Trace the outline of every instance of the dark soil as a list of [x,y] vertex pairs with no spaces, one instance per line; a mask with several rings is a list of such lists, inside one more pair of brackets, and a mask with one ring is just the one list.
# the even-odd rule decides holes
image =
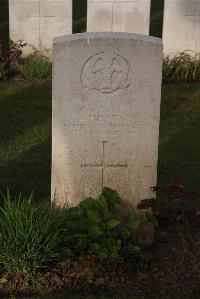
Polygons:
[[157,296],[158,298],[166,296],[182,296],[200,298],[200,225],[177,231],[172,227],[160,229],[156,232],[155,242],[150,250],[154,254],[150,264],[138,262],[138,259],[132,258],[120,264],[107,264],[99,267],[96,260],[93,256],[88,256],[72,262],[63,262],[41,269],[38,273],[35,282],[35,292],[34,287],[30,287],[31,283],[27,280],[26,276],[12,273],[6,276],[7,282],[1,284],[0,291],[0,295],[31,295],[37,292],[44,294],[51,294],[59,292],[66,291],[68,295],[80,295],[84,297],[88,295],[123,296],[124,298],[130,296],[147,296],[147,298]]

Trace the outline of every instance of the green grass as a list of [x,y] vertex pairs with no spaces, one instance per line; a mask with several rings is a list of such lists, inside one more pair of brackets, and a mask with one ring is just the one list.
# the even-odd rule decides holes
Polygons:
[[0,83],[0,168],[0,190],[5,193],[8,185],[12,194],[18,194],[21,190],[24,195],[29,195],[33,189],[36,200],[50,197],[51,138],[51,82],[34,83],[16,82],[7,82],[5,83]]
[[7,272],[14,271],[17,273],[26,273],[29,278],[33,278],[37,270],[48,263],[59,259],[60,255],[60,249],[63,244],[64,232],[63,228],[65,228],[66,216],[65,212],[56,209],[47,202],[45,202],[35,205],[32,201],[31,195],[29,198],[23,198],[19,196],[16,202],[10,195],[8,191],[7,194],[4,198],[4,202],[3,207],[0,208],[0,241],[1,263]]
[[35,57],[30,57],[25,63],[20,66],[20,70],[23,77],[24,78],[28,80],[37,79],[45,79],[49,78],[49,80],[52,76],[52,64],[46,57],[40,56],[33,56]]
[[158,184],[169,184],[175,177],[179,176],[186,188],[195,188],[199,187],[200,181],[200,158],[199,160],[200,145],[200,84],[191,84],[181,84],[167,85],[163,87],[162,94],[161,119],[160,132],[159,160],[158,169]]
[[163,82],[200,82],[200,53],[197,53],[193,51],[189,51],[187,49],[186,51],[178,53],[172,58],[169,56],[164,56],[163,65]]
[[[50,197],[51,148],[51,82],[11,82],[0,82],[0,185],[0,189],[5,193],[8,185],[11,194],[18,195],[20,191],[25,195],[29,195],[33,189],[36,201]],[[161,122],[160,131],[159,159],[158,170],[158,184],[168,184],[172,182],[175,177],[180,176],[186,188],[195,188],[199,186],[200,178],[200,161],[199,157],[200,147],[200,86],[197,84],[191,84],[174,84],[164,86],[162,92]]]

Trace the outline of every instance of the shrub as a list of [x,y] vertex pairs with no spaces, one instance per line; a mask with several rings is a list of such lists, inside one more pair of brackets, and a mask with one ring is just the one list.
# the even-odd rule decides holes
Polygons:
[[160,186],[156,186],[152,188],[153,192],[157,192],[157,199],[155,198],[146,199],[142,200],[138,206],[138,209],[145,210],[151,208],[155,215],[161,219],[165,219],[172,223],[176,225],[179,223],[182,224],[186,224],[186,220],[190,224],[195,225],[196,223],[200,223],[200,190],[185,191],[183,186],[178,177],[171,185],[166,187]]
[[15,74],[19,72],[19,66],[21,59],[23,46],[24,47],[27,45],[24,43],[21,42],[23,41],[13,42],[11,39],[7,48],[4,48],[3,45],[0,44],[0,79],[3,79],[7,77]]
[[185,82],[200,81],[200,53],[197,53],[189,51],[184,51],[175,56],[176,57],[170,58],[169,56],[165,56],[163,62],[163,81],[166,82],[181,82],[181,81]]
[[0,258],[2,263],[7,271],[11,271],[24,272],[30,274],[34,274],[37,269],[47,263],[58,258],[58,249],[62,241],[62,234],[61,227],[63,227],[64,213],[60,212],[46,203],[35,206],[32,202],[31,197],[27,198],[23,198],[19,197],[17,201],[12,201],[8,192],[4,199],[4,206],[0,210]]
[[21,72],[24,78],[29,80],[38,79],[44,79],[51,78],[52,74],[52,64],[46,57],[42,56],[33,56],[29,58],[21,66]]
[[65,252],[68,257],[75,257],[79,255],[90,254],[94,254],[102,261],[120,261],[127,255],[137,255],[142,256],[142,241],[139,235],[139,230],[141,222],[141,218],[134,212],[130,212],[124,217],[119,217],[119,212],[121,201],[117,192],[105,187],[98,199],[90,198],[86,199],[80,203],[79,207],[72,208],[67,211],[68,218],[67,216],[65,241],[66,245]]

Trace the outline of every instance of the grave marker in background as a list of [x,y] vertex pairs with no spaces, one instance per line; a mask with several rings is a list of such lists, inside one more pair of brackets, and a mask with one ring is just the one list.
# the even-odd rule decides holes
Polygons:
[[150,0],[88,0],[87,26],[87,31],[90,32],[106,31],[125,32],[144,34],[149,35],[150,10]]
[[191,50],[199,52],[200,48],[200,0],[165,0],[164,17],[163,35],[164,49],[165,54],[169,54],[173,55],[177,53],[177,52],[181,52],[187,50]]
[[58,205],[76,206],[85,197],[99,195],[104,185],[117,190],[124,201],[135,207],[139,200],[151,196],[150,187],[156,185],[160,104],[161,75],[162,63],[162,43],[160,39],[139,35],[124,33],[85,33],[61,37],[54,40],[53,51],[53,119],[52,160],[52,199]]
[[10,38],[15,41],[22,40],[30,45],[24,49],[24,54],[27,55],[32,53],[36,50],[51,53],[52,45],[52,41],[55,36],[66,34],[70,34],[72,31],[72,0],[9,0],[9,9],[10,17],[9,15],[10,25]]

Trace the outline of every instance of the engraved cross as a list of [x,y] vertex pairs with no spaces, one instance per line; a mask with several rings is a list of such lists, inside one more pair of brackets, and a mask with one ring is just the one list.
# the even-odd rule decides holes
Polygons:
[[104,2],[108,2],[112,3],[112,23],[111,27],[112,25],[111,31],[113,30],[114,26],[114,4],[121,3],[119,4],[124,4],[128,3],[137,2],[137,0],[104,0]]
[[88,164],[81,164],[81,168],[94,168],[101,169],[102,175],[102,188],[104,185],[104,170],[108,168],[118,168],[123,169],[121,168],[126,169],[128,168],[128,164],[124,164],[120,163],[112,164],[106,163],[104,157],[105,159],[105,145],[107,142],[108,141],[103,141],[102,144],[102,151],[103,153],[102,158],[102,162],[100,164],[96,163],[92,164],[86,163]]
[[43,24],[43,19],[48,19],[48,18],[52,19],[56,17],[52,15],[47,15],[46,17],[43,13],[43,8],[42,4],[43,0],[41,0],[38,2],[39,8],[39,13],[35,15],[27,15],[27,19],[34,18],[38,19],[39,21],[39,45],[41,49],[42,47],[42,41],[41,37]]

